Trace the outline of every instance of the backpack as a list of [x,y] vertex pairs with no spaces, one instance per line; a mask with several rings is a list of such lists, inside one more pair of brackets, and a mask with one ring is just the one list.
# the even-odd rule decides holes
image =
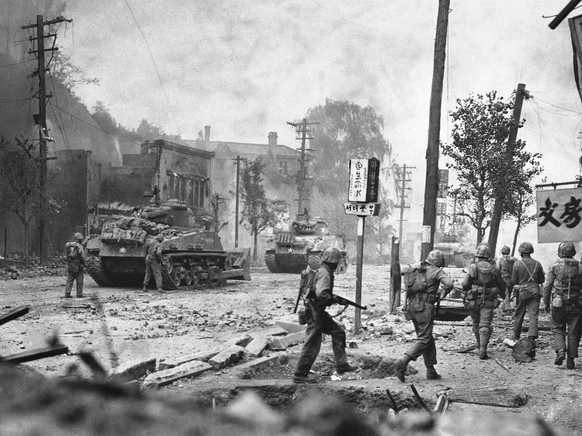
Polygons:
[[81,254],[79,249],[79,245],[75,242],[68,242],[65,247],[66,256],[69,261],[78,260]]
[[409,297],[420,292],[426,291],[428,287],[426,275],[426,267],[419,265],[414,266],[408,271],[403,274],[405,288]]
[[318,270],[317,269],[313,269],[308,266],[308,267],[301,272],[300,286],[301,294],[303,298],[315,298],[316,294],[315,293],[315,277]]
[[502,256],[499,260],[499,268],[503,278],[511,278],[512,273],[514,268],[515,258],[513,258],[509,256]]
[[560,262],[557,273],[557,279],[560,283],[560,288],[563,290],[567,289],[569,294],[571,290],[573,288],[580,290],[580,281],[578,276],[579,274],[579,261],[572,259],[561,259]]
[[478,261],[474,266],[474,278],[476,278],[476,284],[486,287],[489,287],[495,284],[496,278],[495,271],[493,266],[490,262],[482,261]]

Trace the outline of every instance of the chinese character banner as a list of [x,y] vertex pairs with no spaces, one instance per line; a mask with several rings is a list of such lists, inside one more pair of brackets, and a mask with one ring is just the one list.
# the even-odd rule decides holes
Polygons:
[[570,241],[582,241],[582,188],[566,189],[540,190],[536,192],[537,207],[538,243],[546,243]]

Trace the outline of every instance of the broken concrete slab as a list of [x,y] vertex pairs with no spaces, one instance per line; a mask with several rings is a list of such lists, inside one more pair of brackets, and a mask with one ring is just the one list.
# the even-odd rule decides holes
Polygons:
[[303,342],[305,336],[305,332],[300,332],[292,334],[272,340],[268,342],[268,347],[273,350],[283,350],[291,346],[296,345]]
[[133,380],[136,380],[150,372],[154,372],[156,369],[156,357],[144,360],[136,360],[123,363],[117,367],[113,368],[109,376],[110,379],[126,382]]
[[245,348],[237,345],[232,345],[226,349],[222,351],[217,355],[211,358],[208,362],[213,367],[218,369],[226,367],[231,365],[241,360],[245,352]]
[[161,360],[159,364],[159,370],[164,370],[169,369],[193,361],[198,361],[207,362],[213,357],[220,353],[224,348],[224,346],[198,352],[190,355],[178,357],[170,359]]
[[245,348],[248,355],[252,357],[258,357],[268,345],[268,338],[259,336],[251,341]]
[[237,366],[235,369],[235,373],[240,377],[246,378],[243,376],[250,371],[262,370],[270,364],[276,362],[283,364],[288,361],[288,354],[285,352],[277,352],[279,353],[274,353],[269,356],[266,356],[252,360]]
[[238,336],[233,338],[226,342],[226,346],[234,345],[238,345],[239,346],[244,347],[249,344],[252,340],[253,338],[252,336],[248,334],[243,334],[245,335]]
[[288,332],[290,333],[305,332],[306,329],[306,325],[301,325],[296,323],[292,323],[281,321],[277,321],[276,324],[284,329]]
[[208,370],[212,369],[211,365],[205,362],[193,361],[170,369],[156,372],[149,375],[144,381],[141,389],[155,389],[171,383],[182,378],[197,376]]
[[288,331],[282,327],[278,325],[275,325],[261,330],[250,332],[250,335],[254,338],[270,336],[280,336],[285,335],[289,332]]

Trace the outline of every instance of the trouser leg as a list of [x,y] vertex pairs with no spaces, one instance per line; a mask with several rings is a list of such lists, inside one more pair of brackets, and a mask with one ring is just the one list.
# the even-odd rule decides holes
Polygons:
[[487,358],[487,349],[490,337],[491,337],[492,329],[491,325],[492,323],[494,309],[487,307],[483,307],[480,311],[479,334],[480,332],[480,358]]
[[554,339],[554,349],[557,351],[566,349],[565,337],[566,329],[566,320],[565,313],[563,308],[558,308],[552,307],[551,318],[551,323],[552,331]]
[[437,363],[436,356],[436,347],[433,335],[434,318],[433,315],[433,305],[425,303],[425,306],[423,310],[418,312],[413,312],[413,322],[417,337],[415,342],[409,348],[405,354],[409,356],[411,360],[415,360],[422,355],[426,366],[433,366]]
[[528,305],[529,300],[521,300],[521,298],[516,307],[514,316],[513,335],[514,339],[517,340],[520,338],[523,323]]
[[314,310],[312,310],[311,318],[308,322],[304,342],[295,370],[294,375],[306,377],[316,359],[321,347],[322,331],[322,322],[321,315]]
[[75,279],[75,275],[74,273],[69,271],[67,277],[65,287],[65,294],[66,296],[70,296],[73,285],[73,283]]
[[345,367],[347,364],[347,358],[345,350],[346,346],[346,336],[345,332],[331,317],[325,310],[322,314],[322,332],[331,336],[332,340],[332,346],[336,367],[337,368]]
[[480,335],[479,331],[480,315],[480,309],[470,310],[470,315],[472,319],[472,329],[476,339],[478,349],[479,347],[480,349]]
[[84,274],[83,270],[77,273],[76,278],[76,293],[77,297],[83,296],[84,275]]
[[527,311],[528,317],[528,337],[534,338],[534,339],[538,337],[538,324],[539,314],[540,300],[540,296],[535,296],[528,301]]
[[578,357],[579,337],[578,330],[579,332],[581,315],[578,307],[575,310],[568,314],[568,341],[567,358],[574,358]]
[[143,283],[145,289],[148,285],[151,279],[152,271],[150,264],[147,262],[146,261],[145,268],[146,272],[145,270],[144,282]]
[[161,289],[162,287],[162,279],[161,264],[157,262],[153,263],[152,262],[151,268],[153,272],[156,284],[157,289]]

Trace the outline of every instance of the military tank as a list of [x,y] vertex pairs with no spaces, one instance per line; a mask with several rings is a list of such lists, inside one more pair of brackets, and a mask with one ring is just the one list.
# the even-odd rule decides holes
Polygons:
[[290,231],[277,233],[267,241],[267,248],[264,259],[269,271],[273,273],[299,273],[308,266],[316,270],[320,264],[320,255],[323,250],[329,247],[338,248],[344,257],[338,268],[337,272],[344,272],[347,268],[347,252],[344,248],[343,239],[329,234],[327,222],[320,218],[312,218],[302,215],[298,215],[296,220],[292,223]]
[[87,254],[87,272],[99,286],[141,285],[145,272],[145,258],[148,245],[159,234],[164,235],[163,248],[163,288],[167,290],[210,284],[223,284],[227,279],[240,280],[250,280],[250,249],[238,249],[234,251],[225,251],[217,233],[209,230],[205,226],[183,202],[175,200],[164,203],[157,207],[146,207],[140,217],[113,216],[111,220],[104,222],[100,235],[89,239],[86,246]]

